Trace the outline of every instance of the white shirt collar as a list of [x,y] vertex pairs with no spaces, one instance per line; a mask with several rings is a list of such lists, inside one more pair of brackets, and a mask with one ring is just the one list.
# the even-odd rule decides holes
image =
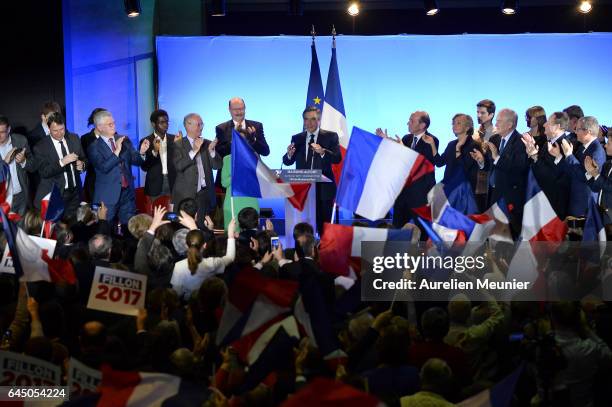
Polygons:
[[592,139],[591,141],[584,145],[584,150],[586,151],[587,148],[595,141],[597,141],[597,138]]
[[564,132],[560,134],[549,141],[551,144],[557,142],[559,139],[560,138],[567,134]]
[[318,137],[318,133],[319,135],[320,128],[318,128],[312,133],[308,133],[310,132],[306,131],[307,141],[308,143],[308,139],[310,136],[310,134],[314,134],[315,138],[315,141]]
[[48,137],[50,135],[50,131],[46,123],[41,122],[41,123],[43,130]]
[[235,122],[237,121],[232,120],[234,125],[234,128],[238,130],[239,129],[243,129],[245,128],[245,124],[246,120],[245,118],[241,123]]
[[427,132],[423,132],[415,135],[412,136],[417,139],[417,143],[419,139],[420,141],[420,138]]

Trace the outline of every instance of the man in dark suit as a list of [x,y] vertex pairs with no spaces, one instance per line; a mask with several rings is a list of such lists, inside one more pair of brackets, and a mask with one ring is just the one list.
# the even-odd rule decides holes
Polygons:
[[490,170],[490,176],[489,183],[491,188],[489,206],[503,198],[506,204],[512,207],[510,214],[510,227],[514,238],[518,237],[521,232],[523,208],[525,202],[526,186],[529,164],[525,146],[521,140],[521,135],[516,130],[518,119],[517,113],[509,109],[502,109],[497,116],[496,125],[498,134],[493,135],[490,140],[486,143],[488,151],[486,164],[482,154],[478,151],[474,152],[474,157],[481,166],[486,165]]
[[8,118],[4,116],[0,116],[0,157],[8,164],[10,172],[10,178],[13,194],[11,208],[13,212],[24,215],[27,209],[31,206],[31,202],[29,188],[28,173],[36,171],[37,167],[36,162],[30,151],[26,137],[22,135],[11,133],[10,124]]
[[80,175],[86,167],[87,160],[81,146],[80,140],[76,134],[66,133],[64,117],[59,113],[54,113],[49,116],[47,123],[51,136],[39,141],[34,148],[34,154],[36,158],[41,181],[37,189],[33,205],[40,210],[41,201],[53,188],[54,184],[58,186],[64,202],[64,216],[69,217],[75,216],[80,203],[81,180]]
[[[420,178],[409,186],[403,188],[403,189],[395,201],[393,211],[393,226],[399,229],[412,219],[421,228],[420,223],[416,221],[417,216],[411,209],[421,207],[427,204],[427,194],[435,184],[435,175],[433,172]],[[436,152],[439,146],[439,140],[427,131],[430,124],[430,118],[427,112],[423,111],[417,111],[412,113],[407,124],[410,132],[401,139],[401,143],[405,146],[410,148],[422,155],[433,164],[434,160],[434,156],[432,148],[430,144],[434,145]],[[376,130],[376,134],[382,137],[388,137],[385,129],[384,133],[380,128]],[[426,239],[426,235],[425,231],[421,229],[421,233],[422,239]],[[400,138],[396,136],[396,141],[400,142]]]
[[[597,163],[589,156],[585,156],[584,165],[586,172],[587,183],[591,190],[597,193],[597,202],[603,213],[602,219],[609,235],[612,230],[612,160],[606,161],[600,170]],[[608,156],[612,156],[612,138],[609,138],[605,146],[605,150]]]
[[148,141],[143,142],[138,153],[134,148],[130,140],[125,136],[117,136],[115,129],[115,122],[111,113],[107,111],[100,111],[94,117],[96,130],[100,137],[89,146],[88,150],[90,161],[96,172],[96,180],[93,200],[97,203],[102,202],[108,207],[108,220],[112,221],[117,215],[121,224],[126,225],[131,217],[136,213],[135,196],[131,166],[136,165],[141,166],[144,161],[144,155],[149,146]]
[[[91,131],[81,136],[81,142],[82,148],[90,162],[91,162],[88,151],[89,146],[96,140],[99,138],[99,134],[96,133],[96,129],[94,125],[94,116],[99,112],[107,109],[102,108],[95,108],[90,115],[87,123],[88,127],[92,127]],[[86,202],[93,202],[94,189],[95,185],[95,171],[94,167],[90,165],[87,169],[83,187],[84,191],[83,197]]]
[[191,113],[184,117],[183,123],[188,136],[183,138],[174,146],[173,159],[176,174],[176,178],[172,194],[172,201],[177,207],[184,198],[194,198],[198,205],[198,219],[202,220],[207,215],[212,214],[216,205],[215,187],[213,179],[212,169],[220,169],[222,164],[222,157],[216,152],[217,140],[210,141],[201,137],[204,124],[200,116],[195,113]]
[[141,168],[147,172],[144,189],[145,194],[149,197],[152,203],[161,195],[170,195],[173,187],[176,176],[173,159],[174,143],[174,136],[168,133],[169,118],[167,112],[163,110],[155,110],[150,117],[151,124],[153,128],[154,132],[141,141],[141,145],[147,139],[149,143],[149,148],[146,152],[146,158],[144,163]]
[[557,215],[561,220],[565,219],[569,202],[570,184],[560,167],[554,164],[555,158],[547,151],[555,145],[559,148],[563,140],[569,140],[565,134],[565,130],[568,126],[569,118],[565,112],[556,112],[549,116],[547,121],[544,125],[545,133],[548,142],[546,151],[540,151],[535,139],[527,133],[522,138],[523,142],[526,146],[526,150],[529,157],[532,161],[531,167],[539,185],[551,204]]
[[316,183],[316,220],[318,233],[323,233],[323,222],[330,222],[336,191],[336,184],[331,164],[339,164],[342,160],[337,133],[321,129],[320,127],[321,111],[317,108],[312,106],[306,108],[303,113],[303,120],[305,131],[291,137],[291,142],[283,159],[283,165],[291,165],[295,163],[297,169],[321,169],[323,174],[333,182]]
[[[40,113],[40,121],[37,125],[27,136],[29,146],[31,151],[33,151],[36,144],[42,140],[48,138],[50,133],[48,128],[47,121],[51,114],[57,113],[61,113],[61,107],[56,101],[47,101],[42,105]],[[40,177],[39,172],[35,171],[28,174],[30,190],[30,196],[34,196],[38,188],[40,181]]]
[[[557,145],[551,148],[551,153],[555,158],[555,162],[570,180],[570,195],[568,211],[568,215],[576,217],[585,217],[588,211],[589,199],[598,199],[597,193],[592,191],[587,182],[584,166],[585,158],[590,157],[597,164],[597,168],[601,169],[606,159],[605,151],[597,139],[599,129],[599,125],[596,119],[592,115],[578,119],[576,127],[577,140],[581,145],[575,153],[572,144],[567,141],[563,141],[560,149]],[[564,160],[561,150],[565,156]]]
[[254,150],[262,156],[269,156],[270,150],[265,138],[262,123],[251,120],[245,120],[245,104],[242,98],[235,97],[229,100],[229,111],[232,119],[216,126],[215,130],[218,143],[216,150],[222,158],[231,153],[232,131],[241,129],[246,131],[246,139]]

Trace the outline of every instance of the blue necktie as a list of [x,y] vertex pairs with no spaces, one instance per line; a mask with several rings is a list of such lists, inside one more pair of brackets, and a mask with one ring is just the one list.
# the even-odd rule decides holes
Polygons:
[[506,138],[503,138],[501,141],[500,150],[499,149],[500,156],[505,147],[506,142]]

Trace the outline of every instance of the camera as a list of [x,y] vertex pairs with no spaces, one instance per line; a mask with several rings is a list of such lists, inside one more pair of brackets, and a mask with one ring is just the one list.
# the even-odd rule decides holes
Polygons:
[[167,220],[173,222],[179,222],[179,216],[177,213],[173,212],[167,212],[164,216],[164,220]]

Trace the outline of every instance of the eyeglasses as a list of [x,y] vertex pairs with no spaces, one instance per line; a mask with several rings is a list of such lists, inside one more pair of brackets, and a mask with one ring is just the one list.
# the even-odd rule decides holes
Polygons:
[[578,128],[575,129],[578,131],[588,131],[588,128],[582,127]]

